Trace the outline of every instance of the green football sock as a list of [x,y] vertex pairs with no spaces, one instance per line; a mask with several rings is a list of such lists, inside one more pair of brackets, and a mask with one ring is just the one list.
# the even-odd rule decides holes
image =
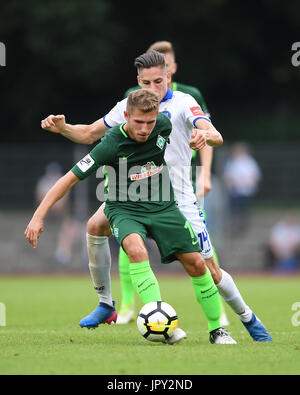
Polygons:
[[[215,249],[213,246],[213,257],[218,266],[220,267],[219,259]],[[221,300],[221,312],[224,314],[226,314],[226,311],[224,307],[224,303],[222,299]],[[207,222],[206,213],[204,207],[201,208],[204,216],[204,218]]]
[[127,255],[123,249],[124,248],[120,247],[119,254],[119,271],[122,295],[121,308],[122,310],[122,306],[135,303],[134,302],[134,287],[132,283],[130,272],[130,261]]
[[[214,247],[213,248],[213,256],[215,261],[218,265],[220,267],[218,256]],[[226,313],[224,306],[224,303],[222,299],[221,300],[221,311],[223,314],[227,314]]]
[[149,261],[144,261],[142,262],[134,263],[130,263],[130,272],[132,283],[134,287],[141,299],[144,304],[154,301],[160,301],[161,299],[160,290],[158,282],[150,266]]
[[197,300],[200,304],[206,317],[208,321],[208,328],[209,332],[210,332],[221,327],[220,323],[221,309],[221,301],[219,293],[217,288],[213,281],[211,274],[208,269],[205,274],[199,277],[191,277],[193,285]]

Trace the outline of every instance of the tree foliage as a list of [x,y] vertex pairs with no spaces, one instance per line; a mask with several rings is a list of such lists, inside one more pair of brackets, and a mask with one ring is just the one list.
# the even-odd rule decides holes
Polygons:
[[[293,42],[300,41],[298,27],[299,1],[263,0],[249,3],[238,0],[191,0],[184,3],[178,0],[143,3],[135,1],[108,0],[64,1],[11,0],[0,4],[0,41],[5,43],[7,50],[7,67],[0,67],[1,95],[2,141],[43,141],[50,138],[40,131],[40,119],[51,113],[64,113],[71,123],[89,123],[102,116],[120,99],[127,88],[136,84],[136,74],[133,65],[134,58],[146,50],[153,41],[165,39],[174,42],[179,68],[175,79],[188,84],[198,86],[206,99],[209,108],[220,129],[225,128],[227,138],[259,139],[282,138],[282,130],[285,138],[296,139],[298,134],[295,127],[285,128],[285,121],[290,121],[292,125],[297,125],[299,118],[297,109],[300,77],[300,69],[291,64],[291,47]],[[53,142],[56,136],[51,136]]]

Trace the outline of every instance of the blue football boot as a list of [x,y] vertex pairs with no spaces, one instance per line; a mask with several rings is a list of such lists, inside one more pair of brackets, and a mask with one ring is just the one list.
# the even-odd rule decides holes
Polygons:
[[81,327],[85,327],[89,329],[98,327],[99,324],[106,324],[104,323],[111,324],[112,322],[116,322],[117,318],[117,313],[115,309],[115,303],[113,300],[113,307],[105,303],[101,302],[97,308],[87,316],[82,319],[79,324]]
[[262,323],[255,315],[254,312],[251,319],[249,322],[243,322],[243,324],[251,336],[254,341],[263,342],[270,342],[273,340],[272,339],[269,333],[266,328]]

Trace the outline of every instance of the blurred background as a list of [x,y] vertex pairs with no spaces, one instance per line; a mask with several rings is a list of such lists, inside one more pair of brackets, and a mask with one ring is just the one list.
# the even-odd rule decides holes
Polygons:
[[[179,69],[173,80],[198,87],[202,92],[214,124],[224,137],[224,145],[214,151],[213,174],[213,189],[205,199],[209,229],[223,269],[241,272],[293,273],[299,269],[300,223],[300,133],[299,93],[300,89],[300,57],[291,46],[300,41],[299,26],[300,1],[263,0],[249,3],[236,0],[191,0],[184,2],[177,0],[142,3],[135,1],[125,2],[118,0],[58,1],[12,0],[0,3],[0,40],[5,46],[5,65],[0,66],[0,117],[1,121],[0,148],[1,183],[0,190],[0,273],[88,273],[85,233],[86,222],[100,204],[96,197],[96,188],[102,180],[94,176],[79,184],[66,199],[55,208],[47,220],[45,231],[36,250],[29,246],[24,236],[24,231],[40,199],[57,178],[69,170],[92,146],[79,145],[41,129],[39,122],[49,114],[65,114],[68,123],[91,123],[105,115],[122,97],[128,88],[136,85],[136,72],[132,61],[157,40],[170,40],[174,46]],[[155,245],[150,243],[152,266],[163,271]],[[112,237],[113,272],[117,273],[118,244]],[[181,270],[175,262],[171,270]]]

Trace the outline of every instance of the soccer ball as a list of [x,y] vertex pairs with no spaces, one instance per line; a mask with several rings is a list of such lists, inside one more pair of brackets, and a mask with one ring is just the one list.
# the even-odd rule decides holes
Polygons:
[[139,331],[146,340],[157,342],[161,342],[168,339],[171,335],[173,330],[178,327],[178,318],[176,312],[172,306],[165,302],[161,301],[151,302],[143,306],[138,315],[137,320],[137,326]]

